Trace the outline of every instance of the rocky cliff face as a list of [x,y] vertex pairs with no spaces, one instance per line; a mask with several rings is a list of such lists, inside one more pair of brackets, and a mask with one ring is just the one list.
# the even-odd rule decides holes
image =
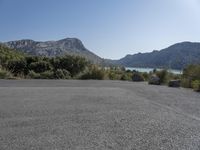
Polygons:
[[101,64],[103,60],[101,58],[85,48],[83,44],[79,39],[73,38],[67,38],[57,41],[51,41],[41,42],[30,40],[24,40],[12,41],[4,43],[7,47],[15,49],[31,55],[44,56],[52,57],[57,56],[59,56],[67,54],[72,55],[77,55],[85,57],[89,60],[94,63]]

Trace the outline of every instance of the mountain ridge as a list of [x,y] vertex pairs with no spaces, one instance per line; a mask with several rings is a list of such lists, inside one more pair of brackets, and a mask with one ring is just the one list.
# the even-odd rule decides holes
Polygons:
[[66,38],[64,39],[63,39],[55,41],[36,41],[29,39],[25,39],[13,41],[5,42],[3,44],[10,48],[17,49],[15,50],[21,51],[28,54],[33,55],[42,56],[46,56],[50,57],[59,56],[67,54],[72,55],[77,55],[85,57],[92,62],[97,64],[101,64],[103,60],[103,59],[98,56],[92,52],[85,48],[85,47],[82,42],[82,41],[77,38]]
[[185,41],[187,42],[182,42],[174,44],[164,49],[159,50],[155,50],[151,52],[141,53],[139,53],[131,55],[129,54],[122,58],[121,59],[112,61],[112,63],[128,67],[146,67],[167,68],[178,69],[182,69],[188,65],[189,64],[196,64],[200,63],[200,43],[198,42],[191,42]]
[[98,56],[92,52],[87,49],[82,42],[82,41],[77,38],[65,38],[60,40],[54,41],[36,41],[29,39],[18,40],[14,41],[4,42],[3,44],[10,48],[32,55],[47,56],[52,57],[57,56],[61,56],[67,54],[72,55],[76,55],[84,57],[90,61],[95,64],[100,64],[104,66],[116,65],[128,67],[146,67],[159,68],[182,69],[189,64],[200,64],[200,42],[191,42],[187,41],[174,44],[166,48],[159,50],[153,50],[152,52],[140,53],[140,52],[132,55],[128,54],[124,57],[118,60],[104,59]]

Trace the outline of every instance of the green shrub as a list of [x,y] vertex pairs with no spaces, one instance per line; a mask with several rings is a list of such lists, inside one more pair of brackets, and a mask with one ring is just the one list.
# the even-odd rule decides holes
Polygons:
[[24,59],[25,55],[25,54],[22,53],[15,50],[9,48],[1,44],[0,45],[0,65],[4,66],[2,67],[7,67],[7,63],[10,61],[15,60],[20,60]]
[[108,78],[111,80],[121,80],[122,76],[123,76],[123,72],[118,70],[111,70],[109,71],[108,72]]
[[92,67],[91,69],[81,76],[81,79],[87,79],[85,80],[90,79],[103,80],[105,78],[105,74],[104,70],[100,69],[96,67]]
[[55,69],[64,69],[68,70],[71,74],[71,76],[74,76],[85,70],[86,66],[88,65],[88,61],[84,58],[79,56],[75,56],[68,55],[61,57],[60,57],[54,60],[53,62],[53,66],[57,66],[58,68]]
[[33,79],[54,79],[54,72],[50,71],[46,71],[41,73],[35,73],[34,71],[30,71],[28,75],[28,77],[32,78]]
[[200,65],[190,65],[184,69],[183,72],[183,78],[185,78],[189,79],[193,81],[196,80],[200,80]]
[[157,71],[156,74],[159,79],[160,79],[160,83],[163,84],[164,84],[168,82],[168,74],[167,70],[163,69],[165,70]]
[[20,60],[14,60],[8,61],[7,68],[8,70],[16,76],[19,74],[24,74],[24,73],[26,69],[26,61],[22,59]]
[[185,88],[191,88],[192,87],[191,82],[191,80],[184,78],[182,79],[181,80],[181,86]]
[[70,72],[64,69],[63,70],[61,69],[57,69],[55,72],[55,78],[58,79],[70,79],[71,78],[70,73]]
[[131,75],[131,73],[123,73],[122,77],[121,75],[121,80],[127,81],[131,81],[132,80]]
[[113,72],[111,70],[108,74],[108,76],[110,80],[117,80],[117,75]]
[[0,79],[8,79],[12,77],[11,73],[7,71],[3,70],[0,70]]
[[192,82],[192,87],[194,90],[199,92],[200,90],[200,80],[196,80]]
[[40,78],[43,79],[54,79],[54,72],[52,71],[46,71],[41,73],[40,74]]
[[145,73],[142,73],[142,75],[145,81],[148,81],[149,79],[149,74],[147,72],[143,72]]
[[38,73],[33,72],[35,71],[29,71],[28,77],[34,79],[40,79],[40,74]]
[[49,63],[51,62],[41,61],[37,61],[39,62],[34,62],[30,64],[29,69],[32,70],[37,73],[40,73],[51,70],[52,68],[51,64]]
[[186,67],[183,71],[182,79],[181,82],[181,86],[188,88],[195,88],[193,89],[198,90],[198,84],[200,80],[200,65],[190,65]]
[[138,72],[134,72],[136,73],[133,73],[132,77],[132,81],[137,81],[135,82],[144,81],[144,78],[142,74]]
[[25,59],[28,66],[32,63],[34,62],[38,62],[41,61],[41,57],[39,56],[26,56]]
[[[88,68],[90,64],[85,58],[77,56],[66,55],[66,56],[50,58],[49,57],[33,56],[28,56],[22,53],[20,53],[15,50],[10,49],[0,44],[0,64],[1,68],[2,68],[9,71],[10,72],[15,76],[24,78],[26,75],[26,77],[35,78],[52,78],[52,72],[53,70],[54,78],[60,78],[67,79],[69,78],[78,76],[84,72],[86,68]],[[2,76],[4,76],[3,73]]]

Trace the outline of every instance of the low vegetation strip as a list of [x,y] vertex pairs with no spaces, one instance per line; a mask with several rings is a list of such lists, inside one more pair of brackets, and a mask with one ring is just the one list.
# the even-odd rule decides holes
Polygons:
[[95,65],[91,63],[84,58],[79,56],[75,56],[67,55],[59,57],[51,57],[33,56],[29,56],[22,53],[17,52],[2,45],[0,45],[0,79],[11,79],[15,78],[24,79],[82,79],[87,80],[91,79],[96,80],[113,80],[136,81],[134,82],[143,81],[147,81],[151,84],[155,84],[159,85],[164,84],[174,87],[178,87],[180,86],[188,88],[192,88],[196,91],[200,91],[200,65],[190,65],[183,70],[183,75],[176,75],[165,70],[158,70],[160,71],[155,70],[149,73],[142,73],[135,71],[126,70],[122,67],[114,66],[106,67],[98,65]]

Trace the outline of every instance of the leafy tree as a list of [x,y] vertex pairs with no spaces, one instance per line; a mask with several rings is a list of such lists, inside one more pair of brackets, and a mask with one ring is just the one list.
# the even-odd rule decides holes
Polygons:
[[62,70],[63,69],[59,69],[55,71],[55,78],[58,79],[70,79],[71,78],[70,73],[70,72],[64,69]]
[[47,71],[52,70],[52,67],[50,63],[45,61],[37,61],[39,62],[34,62],[30,64],[29,69],[32,70],[37,73],[41,73]]
[[77,56],[66,55],[66,56],[58,58],[60,59],[58,60],[59,59],[54,60],[54,65],[52,66],[57,66],[58,68],[56,69],[64,69],[68,70],[71,74],[73,76],[74,76],[79,73],[83,71],[86,67],[88,65],[88,61],[85,58]]
[[99,80],[103,80],[105,76],[105,71],[104,70],[99,68],[96,66],[91,66],[91,68],[89,68],[89,69],[86,73],[82,75],[81,79],[92,79]]
[[8,61],[17,60],[19,60],[24,59],[25,55],[22,53],[16,51],[12,49],[8,48],[5,46],[1,44],[0,45],[0,64],[1,66],[6,68],[7,66]]
[[12,60],[10,61],[9,61],[7,65],[7,69],[16,76],[19,74],[24,74],[24,73],[26,69],[26,61],[24,60]]

